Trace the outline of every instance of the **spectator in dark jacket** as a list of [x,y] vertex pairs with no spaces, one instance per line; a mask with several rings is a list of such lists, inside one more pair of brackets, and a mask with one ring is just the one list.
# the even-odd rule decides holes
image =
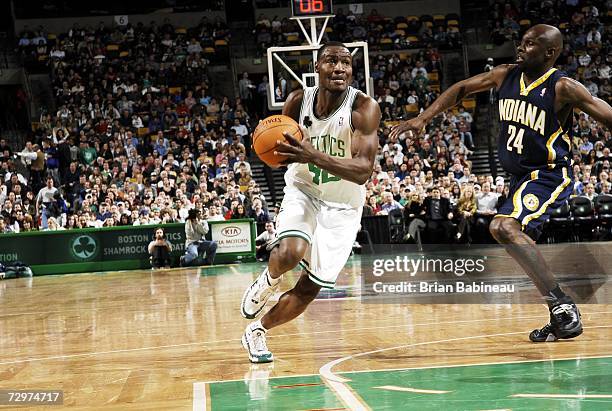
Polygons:
[[[441,194],[439,188],[433,188],[431,191],[431,196],[427,197],[424,202],[426,214],[425,214],[428,231],[432,234],[432,238],[440,238],[444,240],[444,242],[448,242],[450,233],[452,232],[454,227],[450,220],[454,217],[450,207],[450,201],[446,198],[441,198]],[[439,236],[433,236],[435,232]]]

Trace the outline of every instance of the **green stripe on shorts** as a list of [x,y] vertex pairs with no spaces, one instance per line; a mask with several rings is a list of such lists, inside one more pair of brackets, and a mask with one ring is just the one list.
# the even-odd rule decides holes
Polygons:
[[307,271],[308,273],[309,279],[316,284],[322,287],[322,288],[333,289],[335,288],[335,283],[329,282],[324,281],[319,279],[313,274],[309,271]]
[[324,288],[332,289],[335,288],[335,282],[331,282],[322,280],[317,277],[312,273],[304,259],[298,263],[305,270],[308,275],[309,279],[315,283],[316,284]]
[[275,242],[278,241],[283,238],[290,237],[297,237],[301,238],[305,240],[310,244],[311,242],[311,236],[306,233],[302,231],[298,230],[288,230],[278,234],[278,236]]

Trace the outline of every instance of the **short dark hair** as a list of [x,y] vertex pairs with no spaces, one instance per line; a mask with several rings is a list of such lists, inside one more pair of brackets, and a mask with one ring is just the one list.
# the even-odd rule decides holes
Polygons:
[[318,50],[317,59],[317,61],[320,60],[326,48],[333,47],[340,47],[347,48],[344,43],[336,41],[329,41],[321,46]]
[[194,208],[193,208],[188,211],[188,215],[187,219],[192,220],[196,219],[200,212],[198,209]]

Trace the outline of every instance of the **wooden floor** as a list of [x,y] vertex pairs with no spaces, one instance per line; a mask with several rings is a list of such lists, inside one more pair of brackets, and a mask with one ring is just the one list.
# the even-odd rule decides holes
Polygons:
[[[261,270],[262,264],[243,264],[216,268],[160,271],[140,271],[40,277],[0,281],[0,389],[64,389],[64,407],[72,409],[186,410],[191,409],[231,409],[232,399],[219,390],[211,394],[210,383],[245,379],[250,375],[265,381],[278,377],[322,375],[338,406],[320,406],[321,409],[391,409],[365,400],[348,388],[341,373],[351,371],[422,368],[459,365],[599,357],[612,357],[612,304],[592,304],[581,306],[586,332],[576,340],[540,345],[528,343],[528,332],[546,323],[548,314],[544,305],[431,305],[365,304],[349,293],[340,298],[317,299],[302,317],[269,333],[268,343],[276,358],[274,365],[259,369],[251,367],[239,341],[247,322],[239,315],[239,303],[243,290]],[[305,404],[286,402],[282,404],[259,401],[254,409],[313,409]],[[339,289],[358,289],[359,281],[353,266],[342,278]],[[284,290],[293,284],[297,274],[287,274],[283,282]],[[612,399],[612,372],[609,366],[607,374],[598,376],[608,381]],[[609,281],[602,288],[609,296],[612,285]],[[214,406],[220,397],[226,406]],[[603,406],[612,409],[612,402]]]

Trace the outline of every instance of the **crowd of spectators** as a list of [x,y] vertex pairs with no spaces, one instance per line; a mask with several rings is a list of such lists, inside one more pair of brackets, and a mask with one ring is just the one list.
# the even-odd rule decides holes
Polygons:
[[[102,22],[95,27],[82,27],[77,23],[66,33],[48,33],[42,25],[35,28],[25,27],[19,37],[17,51],[23,59],[25,65],[31,68],[37,65],[57,67],[67,63],[74,66],[104,67],[112,66],[117,72],[127,65],[147,66],[151,70],[167,76],[170,87],[178,74],[197,81],[197,75],[210,63],[210,59],[229,56],[225,52],[231,35],[227,24],[218,17],[210,22],[205,15],[198,25],[190,28],[176,27],[166,18],[161,25],[152,20],[148,25],[140,23],[109,27]],[[87,85],[89,78],[82,78],[83,85]],[[138,85],[143,89],[147,88],[147,82]]]
[[[462,44],[458,15],[454,14],[435,16],[430,15],[387,17],[380,15],[375,8],[368,14],[356,15],[351,11],[345,12],[343,8],[337,8],[334,12],[333,24],[328,24],[323,37],[324,41],[333,40],[347,43],[357,41],[366,41],[370,50],[383,50],[404,49],[424,47],[434,47],[442,49],[454,49]],[[293,20],[276,16],[271,19],[262,13],[256,20],[255,34],[257,43],[263,53],[269,46],[292,46],[299,45],[303,42],[299,25]],[[319,22],[319,28],[322,28],[322,22]]]
[[[460,129],[468,129],[474,118],[460,106],[458,111],[450,110],[436,117],[422,136],[415,138],[403,134],[398,137],[389,137],[389,128],[385,127],[380,136],[380,144],[373,173],[366,187],[366,204],[363,216],[399,214],[408,230],[407,240],[416,238],[416,231],[426,229],[431,238],[451,240],[450,235],[455,236],[455,240],[471,241],[471,228],[475,227],[480,239],[488,240],[487,227],[492,217],[509,191],[502,176],[494,180],[492,176],[476,175],[471,172],[472,166],[469,156],[472,152],[466,145],[466,141],[471,141],[471,134]],[[455,233],[452,228],[456,224],[460,229]]]
[[[255,88],[246,73],[240,82],[236,99],[212,96],[206,76],[206,61],[201,65],[202,53],[194,46],[182,61],[172,53],[177,30],[167,23],[161,27],[135,27],[132,40],[147,47],[126,56],[107,49],[128,29],[77,29],[58,37],[58,44],[64,44],[63,54],[48,53],[58,111],[43,115],[34,136],[20,152],[13,153],[4,141],[0,141],[0,201],[2,212],[0,231],[15,231],[148,224],[184,221],[191,208],[200,209],[207,220],[251,217],[262,223],[273,218],[257,184],[252,179],[247,151],[249,132],[264,100],[255,97],[265,91],[265,80]],[[421,137],[389,138],[390,127],[399,119],[415,115],[433,102],[439,93],[440,56],[436,48],[427,47],[414,54],[406,53],[371,55],[371,74],[374,79],[374,93],[383,113],[375,168],[368,183],[364,216],[400,214],[408,230],[404,240],[409,240],[425,229],[425,236],[450,241],[488,241],[489,221],[508,196],[508,187],[503,178],[473,174],[470,157],[474,149],[473,116],[462,105],[435,118]],[[589,197],[610,193],[611,133],[581,112],[574,123],[574,194]],[[211,26],[204,21],[198,31]]]
[[2,232],[166,223],[184,221],[190,208],[200,209],[204,218],[211,220],[251,217],[262,223],[269,220],[268,205],[252,175],[247,153],[249,135],[254,119],[247,108],[251,102],[211,94],[203,48],[209,42],[229,38],[229,32],[222,21],[208,22],[205,17],[197,27],[189,29],[176,28],[169,23],[108,28],[101,24],[95,28],[75,27],[66,33],[51,37],[41,28],[23,33],[18,46],[24,56],[47,62],[51,74],[56,110],[42,114],[33,134],[21,149],[13,152],[4,139],[0,141],[0,195]]

